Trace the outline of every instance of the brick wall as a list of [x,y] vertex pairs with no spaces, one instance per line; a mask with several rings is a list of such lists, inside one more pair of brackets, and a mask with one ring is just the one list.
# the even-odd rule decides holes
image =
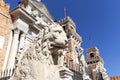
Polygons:
[[9,38],[11,28],[12,24],[11,18],[9,12],[9,5],[3,2],[5,1],[1,0],[0,1],[0,69],[1,71],[4,62],[5,54],[7,49]]
[[110,80],[120,80],[120,76],[112,76],[114,77],[110,77]]

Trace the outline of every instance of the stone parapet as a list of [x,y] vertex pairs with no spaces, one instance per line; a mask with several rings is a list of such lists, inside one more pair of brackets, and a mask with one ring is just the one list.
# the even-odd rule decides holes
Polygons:
[[62,24],[66,24],[66,23],[70,22],[70,24],[71,24],[76,28],[75,22],[68,16],[69,17],[63,18],[63,19],[58,21],[58,23]]

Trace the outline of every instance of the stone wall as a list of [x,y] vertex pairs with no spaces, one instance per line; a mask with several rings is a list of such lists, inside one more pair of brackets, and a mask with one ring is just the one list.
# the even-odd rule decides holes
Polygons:
[[11,19],[9,12],[9,5],[3,2],[3,0],[0,0],[0,72],[3,66],[4,61],[6,52],[7,50],[8,43],[10,34],[10,29],[11,31],[10,27],[11,29],[11,22],[12,24]]

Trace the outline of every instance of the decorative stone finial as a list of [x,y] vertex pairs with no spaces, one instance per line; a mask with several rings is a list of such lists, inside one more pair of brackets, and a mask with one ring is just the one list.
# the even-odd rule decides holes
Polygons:
[[3,0],[0,0],[0,4],[3,4],[4,3]]

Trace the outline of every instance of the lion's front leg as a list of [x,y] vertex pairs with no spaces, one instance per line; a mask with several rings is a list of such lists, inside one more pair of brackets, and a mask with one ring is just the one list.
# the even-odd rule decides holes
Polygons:
[[59,67],[64,66],[64,56],[62,55],[58,57],[58,65],[61,66]]
[[48,60],[49,63],[47,64],[54,64],[53,60],[52,55],[49,55],[49,60],[48,58],[49,62]]
[[66,52],[67,51],[61,50],[59,51],[57,52],[59,52],[58,61],[58,65],[60,66],[64,66],[64,59]]

